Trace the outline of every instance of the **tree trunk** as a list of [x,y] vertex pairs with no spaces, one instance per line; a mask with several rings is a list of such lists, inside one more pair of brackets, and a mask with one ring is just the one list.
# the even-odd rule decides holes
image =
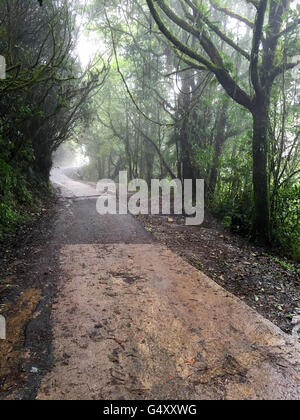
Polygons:
[[130,182],[133,178],[132,160],[132,156],[131,151],[129,137],[129,122],[128,113],[126,109],[126,130],[124,139],[125,145],[126,154],[128,170],[129,174],[128,173]]
[[189,140],[190,136],[189,129],[189,122],[188,117],[184,120],[180,137],[181,148],[181,152],[182,156],[181,155],[182,165],[182,175],[183,179],[193,179],[194,177],[194,172],[192,166],[190,153],[191,151],[191,146]]
[[181,124],[179,139],[181,152],[182,174],[182,179],[194,179],[194,173],[192,165],[191,156],[191,148],[190,139],[191,135],[190,124],[190,115],[189,110],[191,106],[192,93],[192,89],[193,73],[188,71],[182,78],[182,89],[181,96],[179,99],[179,103],[181,106],[182,114],[187,113],[186,114]]
[[208,185],[208,199],[212,200],[214,197],[215,192],[218,178],[219,168],[219,160],[221,155],[222,149],[222,143],[220,138],[218,138],[217,137],[215,146],[213,164],[210,173]]
[[265,100],[263,105],[260,100],[257,100],[253,113],[253,175],[254,197],[254,204],[255,208],[252,235],[253,239],[265,244],[269,244],[271,235],[270,228],[270,211],[269,188],[268,165],[268,107]]
[[225,134],[227,122],[228,109],[230,101],[230,97],[226,97],[226,99],[223,103],[219,111],[219,115],[217,118],[215,135],[213,140],[214,148],[214,155],[213,162],[210,173],[209,177],[208,188],[208,199],[213,200],[215,192],[219,173],[220,157],[222,153],[223,147],[227,138]]

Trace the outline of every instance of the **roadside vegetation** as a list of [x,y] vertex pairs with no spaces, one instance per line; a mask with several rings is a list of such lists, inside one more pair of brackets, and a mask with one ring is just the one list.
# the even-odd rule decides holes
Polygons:
[[82,70],[75,52],[77,36],[74,2],[62,1],[44,1],[42,8],[37,0],[0,0],[0,54],[6,59],[6,77],[0,81],[0,235],[15,231],[20,224],[30,220],[41,212],[43,200],[51,193],[49,174],[52,164],[52,153],[65,141],[70,138],[76,124],[87,124],[89,117],[87,100],[102,84],[107,70],[104,64],[98,66],[97,70],[88,69]]
[[262,244],[270,245],[296,261],[300,260],[299,151],[299,101],[300,97],[299,74],[296,67],[299,48],[299,4],[295,1],[224,2],[212,1],[151,1],[105,2],[97,0],[89,3],[90,18],[89,31],[95,33],[111,61],[111,71],[101,94],[93,98],[93,106],[96,111],[93,125],[81,138],[91,162],[84,174],[94,180],[109,176],[115,179],[120,169],[127,168],[130,178],[142,178],[148,181],[152,178],[204,178],[207,209],[222,221],[223,226],[238,234]]

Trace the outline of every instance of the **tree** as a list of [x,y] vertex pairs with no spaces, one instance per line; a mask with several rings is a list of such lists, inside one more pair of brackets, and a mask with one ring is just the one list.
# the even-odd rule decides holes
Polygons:
[[[295,67],[297,63],[291,61],[285,52],[284,38],[289,36],[294,45],[297,41],[295,35],[300,21],[298,13],[289,14],[290,0],[256,0],[244,2],[250,5],[254,12],[254,20],[246,18],[236,12],[220,6],[216,1],[211,1],[206,5],[195,0],[180,0],[181,12],[176,12],[170,8],[165,0],[146,0],[151,14],[160,30],[188,64],[196,69],[203,67],[214,74],[218,81],[230,97],[240,105],[244,107],[251,113],[253,121],[252,153],[253,161],[253,184],[255,209],[253,224],[253,238],[257,239],[264,243],[269,243],[271,236],[270,209],[270,192],[268,164],[270,121],[270,105],[272,88],[277,77],[284,72]],[[252,34],[250,50],[242,48],[223,28],[208,17],[210,10],[215,10],[236,20],[248,28]],[[243,85],[237,68],[223,56],[218,47],[220,40],[232,48],[247,64],[250,77],[250,90]],[[196,38],[201,51],[191,47],[188,42],[184,42],[174,33],[180,31]],[[166,23],[160,14],[168,18],[170,25]]]
[[41,8],[36,0],[0,0],[0,54],[6,58],[7,66],[6,78],[0,81],[0,230],[8,224],[9,215],[22,214],[22,204],[34,205],[33,195],[47,190],[50,170],[52,165],[52,155],[59,145],[71,137],[77,124],[88,121],[90,111],[87,104],[92,95],[102,87],[108,70],[103,61],[96,69],[82,70],[74,50],[77,36],[76,31],[74,3],[67,0],[45,0]]

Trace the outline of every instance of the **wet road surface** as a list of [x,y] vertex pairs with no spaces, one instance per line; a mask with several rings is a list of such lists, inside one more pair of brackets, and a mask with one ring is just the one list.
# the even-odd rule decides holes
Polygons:
[[58,295],[52,310],[54,341],[55,365],[42,381],[37,399],[219,399],[300,399],[300,351],[297,343],[238,299],[220,287],[216,283],[165,247],[153,241],[152,236],[131,216],[100,216],[96,211],[97,193],[93,185],[71,180],[59,168],[52,172],[52,182],[61,189],[63,205],[55,227],[54,239],[59,253],[60,279]]

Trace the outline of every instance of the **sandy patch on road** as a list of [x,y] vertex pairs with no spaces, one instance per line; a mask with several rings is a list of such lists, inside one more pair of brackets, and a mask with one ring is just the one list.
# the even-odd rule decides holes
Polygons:
[[134,245],[116,244],[110,245],[68,245],[62,249],[60,259],[62,274],[57,300],[53,307],[55,365],[53,371],[44,377],[37,399],[269,399],[300,398],[299,369],[300,353],[296,343],[272,324],[165,247],[157,244],[144,244]]

